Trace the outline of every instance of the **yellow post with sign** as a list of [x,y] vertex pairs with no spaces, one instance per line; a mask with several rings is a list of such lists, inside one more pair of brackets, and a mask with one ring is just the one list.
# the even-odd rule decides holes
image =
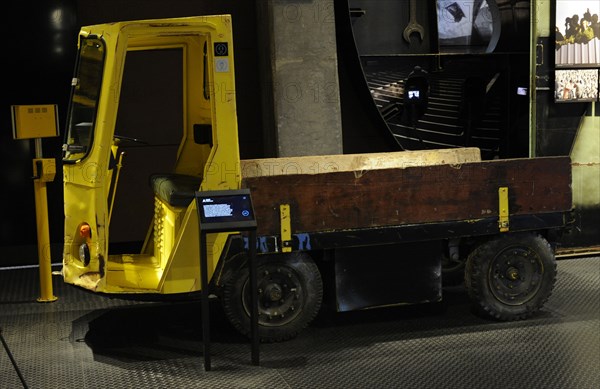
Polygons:
[[42,158],[42,145],[41,138],[58,136],[58,117],[56,105],[12,105],[13,139],[34,139],[36,156],[33,160],[33,171],[36,217],[40,287],[40,296],[36,301],[41,302],[51,302],[56,301],[57,297],[53,295],[50,247],[48,213],[46,183],[54,180],[56,172],[56,163],[54,159]]

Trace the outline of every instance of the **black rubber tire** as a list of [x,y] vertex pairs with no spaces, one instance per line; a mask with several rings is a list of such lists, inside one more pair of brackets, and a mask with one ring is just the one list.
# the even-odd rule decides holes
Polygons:
[[503,235],[482,244],[473,251],[468,257],[465,271],[465,283],[469,296],[481,314],[494,319],[504,321],[521,320],[530,317],[539,311],[550,296],[555,284],[557,272],[556,260],[553,251],[547,241],[541,236],[530,233],[516,233]]
[[[257,284],[259,292],[258,305],[259,316],[258,321],[258,334],[261,342],[279,342],[293,338],[313,320],[321,307],[323,296],[323,284],[319,270],[312,258],[307,253],[294,253],[263,256],[258,257],[257,274]],[[222,305],[225,315],[232,325],[241,333],[249,337],[251,332],[250,315],[249,272],[245,265],[224,284]]]

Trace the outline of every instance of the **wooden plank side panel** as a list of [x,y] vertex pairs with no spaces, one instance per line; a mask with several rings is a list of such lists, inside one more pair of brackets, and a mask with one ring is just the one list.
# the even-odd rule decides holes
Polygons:
[[470,147],[468,148],[444,149],[357,154],[309,156],[240,160],[242,176],[247,178],[252,177],[280,175],[307,174],[319,174],[344,171],[356,171],[401,168],[412,166],[425,166],[474,162],[481,161],[479,148]]
[[279,204],[288,203],[291,207],[292,229],[294,233],[328,231],[447,221],[476,219],[498,215],[498,188],[506,185],[509,189],[510,215],[543,213],[570,210],[572,205],[571,188],[570,160],[567,156],[542,158],[487,161],[457,165],[445,165],[351,172],[338,172],[310,175],[295,175],[252,177],[243,180],[243,186],[251,189],[260,234],[279,234]]

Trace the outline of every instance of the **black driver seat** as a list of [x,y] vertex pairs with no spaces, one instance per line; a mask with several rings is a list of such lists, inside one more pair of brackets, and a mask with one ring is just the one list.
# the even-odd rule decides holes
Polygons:
[[156,196],[163,201],[174,207],[187,207],[194,198],[195,196],[195,191],[199,190],[202,179],[199,177],[180,174],[154,174],[150,176],[150,184]]

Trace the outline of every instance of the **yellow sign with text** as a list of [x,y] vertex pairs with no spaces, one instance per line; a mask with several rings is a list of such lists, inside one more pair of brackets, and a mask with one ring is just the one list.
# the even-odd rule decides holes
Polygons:
[[22,139],[31,139],[38,138],[55,137],[59,135],[58,126],[58,110],[57,105],[11,105],[12,117],[13,139],[17,140]]

